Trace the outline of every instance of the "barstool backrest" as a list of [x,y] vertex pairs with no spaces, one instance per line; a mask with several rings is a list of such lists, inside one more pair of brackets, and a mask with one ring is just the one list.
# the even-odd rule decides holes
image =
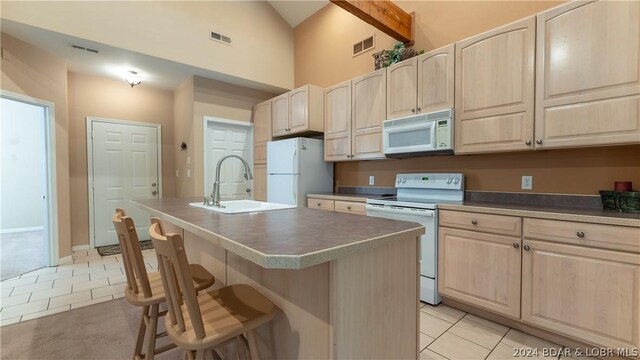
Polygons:
[[118,237],[127,280],[127,287],[135,294],[142,292],[145,298],[153,296],[150,285],[138,237],[133,219],[127,216],[125,211],[118,207],[115,214],[112,219]]
[[173,325],[177,325],[180,332],[185,332],[185,323],[181,308],[181,304],[185,304],[196,336],[199,340],[205,337],[205,332],[200,309],[197,299],[197,294],[194,287],[187,257],[185,252],[183,238],[178,234],[169,233],[165,235],[162,230],[162,226],[160,220],[156,218],[152,218],[149,232],[155,249],[158,256],[158,266],[160,271],[168,309],[169,317]]

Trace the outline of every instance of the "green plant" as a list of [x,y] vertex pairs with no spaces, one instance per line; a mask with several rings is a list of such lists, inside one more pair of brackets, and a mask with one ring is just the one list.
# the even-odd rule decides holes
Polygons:
[[389,57],[384,63],[385,68],[390,65],[413,57],[424,53],[424,50],[417,51],[414,49],[405,47],[404,43],[400,42],[394,44],[393,49],[389,50],[388,49]]

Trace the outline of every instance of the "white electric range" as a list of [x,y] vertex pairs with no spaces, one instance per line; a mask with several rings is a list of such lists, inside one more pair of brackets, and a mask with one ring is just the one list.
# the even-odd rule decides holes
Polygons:
[[460,173],[415,173],[411,174],[397,174],[396,179],[396,186],[397,193],[396,197],[390,197],[375,199],[368,199],[366,209],[369,216],[416,222],[426,227],[426,233],[421,236],[420,247],[420,300],[436,306],[441,301],[437,289],[437,259],[438,219],[438,204],[445,203],[461,203],[464,199],[464,175]]

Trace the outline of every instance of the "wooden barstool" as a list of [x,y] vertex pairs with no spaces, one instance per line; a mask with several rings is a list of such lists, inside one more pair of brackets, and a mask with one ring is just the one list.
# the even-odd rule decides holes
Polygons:
[[268,322],[275,316],[277,308],[272,302],[252,287],[244,284],[233,285],[198,295],[190,280],[190,269],[184,248],[184,242],[180,234],[162,234],[160,220],[153,218],[149,232],[159,259],[158,263],[164,288],[167,295],[168,315],[165,320],[168,335],[178,346],[186,351],[187,359],[204,359],[206,353],[218,346],[242,337],[246,333],[251,360],[259,359],[256,339],[254,332],[256,328]]
[[[133,220],[127,216],[123,209],[117,208],[112,220],[119,240],[127,283],[125,290],[125,297],[130,304],[143,307],[133,358],[138,359],[153,359],[155,355],[176,347],[173,343],[156,349],[156,339],[165,336],[166,332],[157,335],[158,318],[166,314],[166,311],[160,312],[159,307],[161,303],[165,302],[165,296],[161,277],[159,272],[147,272]],[[196,291],[208,288],[215,283],[215,277],[200,265],[193,265],[188,268],[193,276],[191,283]],[[147,343],[146,351],[143,355],[142,349],[146,337]],[[156,230],[162,232],[162,227]]]

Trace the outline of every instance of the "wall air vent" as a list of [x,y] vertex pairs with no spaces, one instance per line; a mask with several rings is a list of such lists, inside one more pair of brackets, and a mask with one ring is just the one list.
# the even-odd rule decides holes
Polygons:
[[218,32],[212,31],[210,31],[210,38],[211,40],[223,43],[227,45],[231,45],[232,41],[231,37],[222,34]]
[[354,57],[374,48],[375,46],[374,35],[371,36],[363,40],[358,42],[353,45],[353,55]]
[[74,44],[70,44],[71,47],[78,50],[85,51],[97,54],[99,53],[99,51],[95,49],[89,48],[82,46]]

